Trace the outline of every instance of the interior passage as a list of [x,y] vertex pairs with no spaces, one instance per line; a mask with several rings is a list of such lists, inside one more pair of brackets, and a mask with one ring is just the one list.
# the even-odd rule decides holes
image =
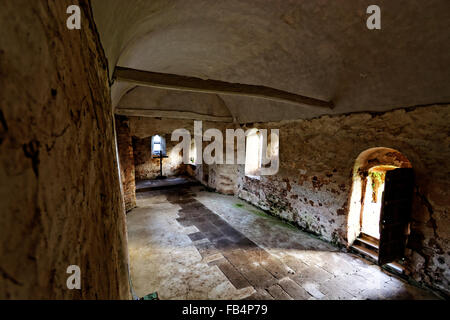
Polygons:
[[450,0],[378,1],[381,29],[369,29],[368,1],[298,1],[122,0],[32,1],[0,0],[0,299],[123,300],[158,297],[162,299],[407,299],[450,298],[450,35]]
[[275,218],[236,197],[209,192],[202,186],[173,186],[173,180],[167,189],[158,184],[156,189],[146,188],[137,193],[137,207],[127,215],[131,273],[135,293],[140,297],[157,292],[160,299],[321,299],[436,299],[433,294],[410,284],[386,272],[378,266],[355,255],[339,251],[336,247]]

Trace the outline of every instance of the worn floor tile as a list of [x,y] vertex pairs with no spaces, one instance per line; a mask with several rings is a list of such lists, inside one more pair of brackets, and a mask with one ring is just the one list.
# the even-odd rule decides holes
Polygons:
[[344,253],[329,244],[282,223],[274,218],[255,213],[257,209],[234,197],[204,191],[201,186],[137,193],[137,207],[127,215],[131,277],[135,292],[141,297],[157,291],[161,299],[252,299],[256,300],[283,299],[436,299],[434,295],[427,291],[413,286],[389,274],[375,265],[352,254]]

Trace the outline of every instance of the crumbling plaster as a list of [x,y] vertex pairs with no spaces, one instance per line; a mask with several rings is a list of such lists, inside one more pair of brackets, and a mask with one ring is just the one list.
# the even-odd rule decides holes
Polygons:
[[[362,152],[375,147],[386,147],[396,149],[411,162],[416,178],[411,229],[404,263],[408,273],[414,280],[436,287],[448,293],[449,289],[449,275],[446,267],[450,264],[449,238],[450,220],[448,216],[449,199],[448,190],[450,128],[448,124],[449,105],[405,109],[379,114],[362,113],[339,116],[325,116],[318,119],[248,124],[242,128],[257,128],[280,129],[280,171],[275,176],[262,176],[258,179],[245,176],[244,165],[202,165],[189,172],[205,185],[221,193],[234,194],[279,217],[295,223],[300,227],[340,246],[348,246],[347,231],[349,207],[355,162]],[[407,160],[400,157],[394,164],[403,166]],[[383,162],[386,156],[384,151],[373,156],[379,155],[379,161]],[[369,163],[360,163],[361,168],[371,167]],[[370,163],[377,163],[372,157]]]
[[136,191],[134,154],[133,141],[130,132],[130,124],[128,118],[120,116],[115,116],[116,138],[118,147],[119,161],[121,176],[120,174],[125,206],[127,212],[136,207]]
[[[384,113],[363,113],[335,116],[324,116],[316,119],[246,124],[243,129],[255,128],[280,129],[280,171],[274,176],[262,176],[258,179],[245,176],[244,165],[199,165],[186,171],[208,187],[222,193],[235,195],[279,217],[293,222],[303,229],[343,247],[347,246],[347,231],[349,207],[355,162],[362,152],[375,147],[383,147],[396,149],[411,162],[416,178],[411,229],[407,247],[405,265],[410,276],[415,280],[449,292],[449,283],[450,245],[448,236],[450,229],[450,220],[448,216],[449,198],[449,187],[450,128],[448,122],[450,110],[448,105],[402,109]],[[130,118],[133,134],[144,136],[183,127],[193,132],[193,121],[137,118]],[[215,124],[204,124],[204,129],[215,126],[222,130],[237,127],[232,124]],[[380,162],[384,162],[385,154],[379,153]],[[402,166],[404,158],[397,163]],[[372,164],[377,162],[370,158]]]
[[241,171],[238,196],[285,219],[295,222],[301,227],[327,240],[343,245],[347,245],[347,217],[354,165],[359,153],[374,147],[388,147],[398,150],[410,160],[416,176],[416,185],[413,205],[412,222],[406,255],[406,267],[414,279],[449,292],[450,238],[450,220],[448,210],[450,204],[448,176],[450,172],[450,128],[448,122],[450,110],[448,105],[411,109],[404,109],[377,115],[367,113],[342,116],[326,116],[312,120],[302,120],[278,123],[254,124],[257,128],[280,128],[280,172],[276,175],[262,177],[258,180],[243,176]]
[[[151,154],[151,137],[141,139],[133,137],[133,144],[135,175],[137,181],[141,180],[154,179],[160,175],[160,160]],[[185,171],[185,166],[182,161],[182,157],[178,151],[178,154],[174,148],[179,142],[172,142],[169,135],[160,134],[166,141],[166,151],[168,158],[163,159],[162,167],[163,175],[169,177],[183,175]]]

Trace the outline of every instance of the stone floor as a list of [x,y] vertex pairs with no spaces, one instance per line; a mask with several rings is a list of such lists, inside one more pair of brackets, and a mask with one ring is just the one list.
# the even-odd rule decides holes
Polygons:
[[201,186],[181,187],[164,190],[155,190],[137,193],[137,207],[127,215],[131,274],[134,289],[139,298],[156,291],[161,299],[437,299],[432,293],[413,286],[387,273],[376,265],[354,255],[341,252],[333,246],[278,220],[237,198],[205,191]]
[[192,178],[186,177],[167,177],[166,179],[156,180],[158,179],[150,180],[144,180],[136,181],[136,192],[142,192],[160,189],[165,189],[182,185],[191,184],[196,182]]

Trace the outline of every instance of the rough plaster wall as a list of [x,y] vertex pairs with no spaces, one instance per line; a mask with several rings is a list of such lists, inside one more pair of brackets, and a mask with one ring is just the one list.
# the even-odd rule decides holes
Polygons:
[[240,171],[238,196],[287,220],[295,221],[300,226],[330,241],[346,245],[348,206],[352,183],[352,172],[356,158],[362,152],[373,147],[389,147],[400,151],[411,161],[416,177],[416,189],[414,199],[411,232],[408,243],[406,266],[414,279],[450,292],[450,269],[450,220],[448,214],[450,202],[448,174],[450,174],[450,126],[448,122],[450,110],[448,105],[418,108],[410,110],[404,109],[377,115],[367,113],[333,117],[327,116],[318,119],[254,125],[259,128],[280,128],[280,170],[278,175],[263,177],[259,181],[243,176],[243,170]]
[[[187,174],[191,176],[201,183],[202,184],[209,187],[209,166],[205,164],[201,164],[203,165],[189,166],[187,168]],[[213,188],[216,186],[210,186]]]
[[121,180],[123,188],[125,208],[128,211],[136,207],[136,196],[135,175],[135,171],[133,149],[132,139],[130,132],[129,121],[127,117],[117,116],[115,121],[119,158],[121,174]]
[[[194,120],[170,119],[155,118],[139,117],[129,117],[130,121],[130,127],[131,135],[141,139],[150,137],[157,134],[162,135],[167,135],[166,140],[167,143],[170,139],[172,132],[177,129],[185,129],[189,131],[193,134],[194,130]],[[206,130],[210,128],[215,128],[222,130],[226,127],[228,127],[232,124],[226,124],[219,122],[215,122],[203,121],[202,124],[203,130]]]
[[195,167],[189,166],[187,172],[191,176],[197,180],[204,185],[220,193],[225,194],[233,195],[237,194],[239,190],[238,185],[238,178],[239,176],[238,171],[240,167],[239,165],[219,165],[215,164],[211,165],[202,164]]
[[209,165],[208,168],[208,186],[216,190],[217,192],[225,194],[236,194],[238,191],[237,185],[238,169],[238,165]]
[[[109,94],[106,62],[93,25],[89,3],[82,0],[82,30],[69,32],[66,26],[66,7],[79,1],[2,1],[0,13],[0,223],[0,299],[97,299],[129,299],[125,216],[120,191],[114,144],[113,124]],[[67,290],[67,267],[73,263],[81,267],[81,290]]]
[[[203,163],[195,166],[188,166],[186,172],[204,185],[220,193],[232,195],[237,194],[238,190],[238,178],[239,176],[238,171],[241,166],[237,165],[215,164],[208,165],[208,164]],[[226,133],[225,129],[235,129],[239,126],[229,123],[227,124],[216,124],[216,127],[222,132],[224,149],[223,150],[223,159],[226,160],[226,148],[227,144],[226,137]],[[207,141],[203,141],[203,151],[211,142]],[[235,156],[236,154],[237,144],[234,140],[234,144]],[[205,130],[209,127],[205,126]]]
[[[338,116],[326,116],[315,119],[248,125],[248,127],[280,129],[280,172],[274,176],[263,177],[259,180],[246,177],[243,165],[201,165],[187,171],[210,188],[227,193],[231,188],[221,184],[220,175],[224,175],[227,180],[236,182],[236,194],[260,207],[288,220],[294,221],[301,227],[326,239],[343,245],[347,244],[347,217],[352,184],[352,174],[356,159],[361,152],[374,147],[389,147],[400,151],[410,160],[415,172],[417,185],[413,205],[413,220],[408,245],[406,265],[414,279],[449,292],[450,245],[449,240],[450,223],[448,215],[449,202],[450,146],[449,105],[435,106],[398,110],[381,114],[362,113]],[[133,134],[144,136],[159,130],[171,130],[184,127],[192,132],[193,121],[177,120],[156,120],[133,118],[131,124]],[[233,126],[229,124],[204,124],[205,129],[214,125],[220,129]]]
[[118,108],[139,109],[173,110],[180,111],[194,112],[198,114],[209,115],[223,117],[231,117],[230,112],[224,102],[219,95],[215,94],[200,93],[192,92],[169,90],[147,87],[136,87],[127,92],[127,93],[120,101]]
[[[133,145],[137,180],[148,179],[154,179],[159,173],[159,160],[155,159],[151,159],[150,148],[151,136],[157,134],[162,135],[166,138],[167,153],[170,159],[165,159],[163,163],[163,175],[172,175],[187,174],[192,176],[205,185],[219,192],[226,194],[236,194],[238,190],[237,183],[237,171],[240,166],[234,165],[211,165],[183,166],[181,156],[171,153],[173,147],[179,143],[170,141],[172,132],[176,129],[184,128],[190,131],[193,140],[194,126],[194,120],[161,119],[138,117],[130,117],[130,126],[133,137]],[[206,122],[202,122],[203,132],[210,128],[216,128],[222,131],[225,139],[225,128],[233,128],[234,124],[228,124],[217,122]],[[203,150],[210,143],[208,142],[203,142]]]
[[233,165],[210,165],[209,168],[209,186],[213,186],[218,192],[226,194],[235,194],[237,190],[237,181],[236,183],[237,175],[237,166]]
[[[160,173],[160,159],[154,159],[151,153],[151,137],[142,139],[133,137],[134,163],[136,180],[155,179]],[[182,161],[180,153],[173,152],[173,148],[179,143],[170,141],[170,135],[160,135],[166,139],[166,151],[168,158],[163,159],[163,175],[168,177],[181,175],[185,173],[186,168]]]
[[[166,145],[169,158],[164,160],[163,173],[165,175],[190,174],[206,185],[208,185],[210,166],[197,166],[197,169],[187,166],[181,164],[182,161],[181,156],[172,152],[172,148],[179,143],[178,141],[172,142],[171,137],[172,132],[177,129],[187,129],[191,134],[193,140],[194,126],[194,120],[166,119],[138,117],[130,117],[130,129],[133,139],[136,175],[136,180],[147,179],[151,179],[157,176],[159,172],[159,160],[154,160],[150,159],[150,145],[151,137],[156,134],[164,136],[166,140]],[[203,132],[210,128],[216,128],[223,131],[225,127],[232,125],[218,122],[212,122],[202,121]],[[230,191],[231,186],[228,182],[221,178],[219,173],[219,179],[224,183],[218,183],[226,189]],[[209,143],[203,142],[204,147]],[[216,183],[214,182],[214,189],[216,189]],[[217,170],[223,171],[220,167]]]

